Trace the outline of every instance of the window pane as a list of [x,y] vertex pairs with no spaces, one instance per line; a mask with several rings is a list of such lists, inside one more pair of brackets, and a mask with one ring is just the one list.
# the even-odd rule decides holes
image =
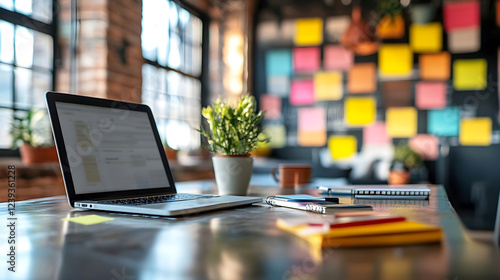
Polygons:
[[27,15],[31,15],[32,13],[32,1],[30,0],[16,0],[15,3],[15,8],[17,12]]
[[53,55],[53,41],[51,36],[38,32],[34,32],[35,43],[34,44],[34,65],[40,67],[46,68],[48,69],[52,69]]
[[171,28],[173,30],[176,32],[178,32],[178,6],[174,2],[170,2],[170,9],[169,16]]
[[33,75],[32,70],[21,68],[16,67],[15,72],[15,101],[17,106],[21,108],[28,108],[32,106],[32,93],[33,85],[32,87],[33,81]]
[[161,119],[168,118],[168,99],[166,94],[158,94],[157,98],[155,101],[157,104],[157,114],[156,116]]
[[18,66],[31,67],[33,64],[33,48],[34,44],[33,31],[23,27],[16,26],[16,40],[15,38],[16,63]]
[[33,75],[33,105],[36,107],[45,107],[45,102],[44,97],[46,92],[51,90],[52,86],[52,74],[47,72],[43,72],[35,71]]
[[202,43],[202,23],[200,19],[195,17],[192,17],[191,20],[191,30],[192,28],[191,40],[194,46]]
[[182,76],[178,73],[173,71],[169,71],[167,74],[167,82],[168,94],[174,95],[178,95],[182,93],[181,86],[181,82]]
[[157,88],[156,88],[159,93],[163,93],[163,94],[167,93],[167,72],[166,70],[162,68],[158,68],[158,81]]
[[13,11],[14,7],[14,5],[13,0],[0,0],[0,7],[4,8],[8,10]]
[[168,120],[166,127],[166,136],[167,142],[169,146],[175,149],[182,149],[189,148],[189,141],[191,132],[191,128],[188,123],[182,121],[172,120]]
[[170,48],[169,58],[168,63],[170,67],[176,69],[180,69],[181,63],[182,52],[180,38],[178,34],[176,33],[172,33],[171,35]]
[[[13,81],[13,71],[11,66],[7,65],[1,65],[0,63],[0,105],[4,106],[8,106],[11,107],[12,105],[12,101]],[[1,119],[4,120],[6,119]]]
[[192,54],[192,49],[190,45],[188,44],[184,44],[184,51],[185,49],[184,56],[185,60],[184,58],[183,68],[184,72],[191,74],[193,73],[192,62],[193,59]]
[[156,67],[153,66],[148,64],[144,64],[143,67],[142,71],[143,75],[143,88],[146,89],[152,90],[156,90],[157,86],[157,77],[156,73],[157,71]]
[[179,8],[179,22],[182,29],[186,28],[188,23],[189,23],[190,18],[190,14],[185,9],[181,8]]
[[5,120],[0,122],[0,148],[10,148],[12,143],[12,139],[9,133],[10,128],[10,124],[12,120],[13,114],[13,110],[7,109],[0,109],[0,119]]
[[35,0],[33,3],[32,16],[33,18],[46,23],[51,23],[52,21],[52,0]]
[[14,51],[14,25],[7,22],[3,21],[0,20],[0,61],[8,63],[13,63]]
[[201,74],[202,58],[202,49],[203,48],[194,46],[192,49],[192,73],[194,76],[198,76]]

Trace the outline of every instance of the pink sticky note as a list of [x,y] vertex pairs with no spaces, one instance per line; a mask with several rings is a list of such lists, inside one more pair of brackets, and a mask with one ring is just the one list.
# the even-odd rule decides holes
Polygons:
[[409,145],[412,150],[421,155],[424,160],[433,160],[437,159],[438,155],[438,138],[433,135],[424,134],[420,134],[410,138]]
[[306,105],[313,104],[315,100],[314,93],[314,84],[313,80],[294,80],[291,84],[290,95],[289,100],[291,105]]
[[416,93],[415,101],[417,108],[422,109],[438,109],[446,107],[446,83],[442,82],[418,82],[416,85]]
[[326,131],[326,113],[324,108],[300,108],[298,111],[298,131]]
[[371,125],[364,128],[363,131],[363,142],[366,144],[389,144],[391,143],[391,139],[388,135],[386,130],[386,126],[385,122],[376,122]]
[[354,60],[354,56],[353,52],[341,46],[335,45],[329,45],[324,48],[324,65],[325,69],[330,70],[347,70],[351,68]]
[[301,48],[295,48],[293,51],[293,64],[295,72],[310,72],[318,70],[320,67],[320,51],[319,47],[305,47]]
[[468,1],[466,2],[445,2],[443,9],[444,25],[446,32],[452,31],[454,29],[468,27],[476,27],[480,25],[480,1]]
[[268,119],[279,119],[281,116],[281,107],[282,105],[281,98],[277,96],[269,95],[262,95],[260,99],[261,110],[266,112],[265,113],[265,118]]

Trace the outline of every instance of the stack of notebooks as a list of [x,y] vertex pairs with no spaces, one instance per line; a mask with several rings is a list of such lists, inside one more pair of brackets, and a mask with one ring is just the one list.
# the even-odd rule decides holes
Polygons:
[[442,230],[438,227],[415,222],[407,221],[405,217],[394,215],[389,213],[372,211],[360,211],[356,212],[341,212],[328,216],[311,216],[295,218],[278,219],[277,226],[282,229],[292,233],[308,241],[314,248],[364,247],[379,246],[391,246],[413,244],[431,243],[440,242],[442,237]]

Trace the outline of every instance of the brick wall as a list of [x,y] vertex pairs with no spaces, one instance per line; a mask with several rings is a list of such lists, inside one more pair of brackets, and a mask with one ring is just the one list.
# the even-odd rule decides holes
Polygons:
[[[142,56],[141,39],[142,0],[89,0],[87,1],[79,1],[78,16],[80,20],[79,33],[76,55],[77,80],[76,89],[77,94],[136,102],[140,102],[142,83],[141,71],[143,60]],[[70,0],[61,0],[60,5],[61,9],[59,14],[61,24],[59,29],[61,54],[62,59],[57,70],[58,82],[56,90],[66,92],[70,90],[69,85],[70,37],[71,23]]]

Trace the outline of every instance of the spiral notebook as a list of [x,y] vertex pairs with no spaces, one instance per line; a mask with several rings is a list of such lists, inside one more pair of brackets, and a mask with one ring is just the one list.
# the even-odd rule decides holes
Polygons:
[[317,188],[324,191],[324,194],[335,195],[352,195],[358,199],[424,199],[428,199],[431,191],[429,187],[425,185],[373,185],[363,186],[330,187],[318,186]]

